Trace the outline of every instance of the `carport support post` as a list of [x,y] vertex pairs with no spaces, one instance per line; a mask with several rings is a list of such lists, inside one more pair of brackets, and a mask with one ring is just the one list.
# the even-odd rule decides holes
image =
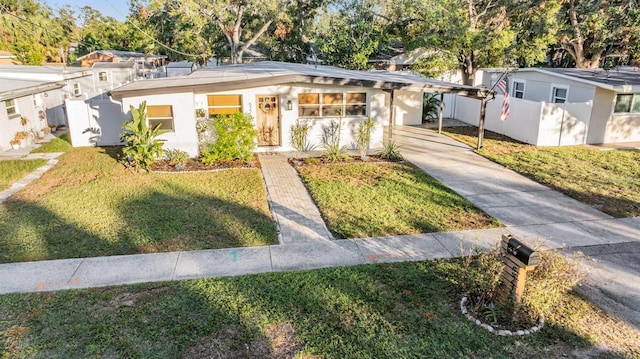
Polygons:
[[391,142],[392,138],[392,128],[395,124],[395,116],[394,95],[394,90],[384,90],[384,91],[389,93],[390,95],[389,121],[388,132],[388,141]]
[[443,91],[440,95],[439,111],[438,116],[438,133],[441,134],[442,132],[442,124],[443,116],[444,98],[444,94]]
[[486,99],[482,97],[481,102],[480,117],[479,122],[478,131],[477,151],[481,149],[483,145],[484,129],[485,122],[486,106]]

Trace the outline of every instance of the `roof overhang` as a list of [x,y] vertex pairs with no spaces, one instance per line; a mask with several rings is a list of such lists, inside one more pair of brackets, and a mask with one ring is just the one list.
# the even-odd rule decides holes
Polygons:
[[157,94],[186,93],[205,93],[229,91],[276,85],[294,84],[350,86],[372,88],[384,90],[402,90],[418,92],[429,92],[448,93],[480,99],[490,95],[492,91],[484,88],[460,85],[410,75],[406,75],[383,71],[360,71],[340,69],[332,67],[268,62],[223,66],[213,69],[199,70],[187,76],[138,81],[110,91],[110,95],[117,99],[129,97]]
[[64,82],[51,82],[12,90],[0,92],[0,101],[14,99],[44,92],[61,88],[65,86]]

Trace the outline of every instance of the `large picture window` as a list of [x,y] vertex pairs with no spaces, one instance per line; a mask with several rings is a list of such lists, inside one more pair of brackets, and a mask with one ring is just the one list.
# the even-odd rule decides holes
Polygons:
[[159,125],[161,130],[173,132],[175,130],[174,128],[173,113],[171,105],[148,105],[147,108],[147,117],[150,127],[154,128]]
[[614,109],[614,113],[640,113],[640,94],[618,94],[616,97],[616,101]]
[[212,116],[224,114],[232,114],[242,111],[242,95],[207,95],[208,109],[208,114]]
[[[298,95],[298,116],[303,117],[337,117],[341,115],[346,116],[366,116],[366,93],[304,93]],[[339,113],[344,110],[343,114]]]

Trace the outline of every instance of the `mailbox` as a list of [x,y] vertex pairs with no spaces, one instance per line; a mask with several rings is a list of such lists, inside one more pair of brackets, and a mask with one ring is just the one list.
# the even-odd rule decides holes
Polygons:
[[538,266],[540,259],[540,254],[521,242],[509,235],[506,243],[507,247],[506,249],[508,253],[512,255],[517,259],[527,266]]

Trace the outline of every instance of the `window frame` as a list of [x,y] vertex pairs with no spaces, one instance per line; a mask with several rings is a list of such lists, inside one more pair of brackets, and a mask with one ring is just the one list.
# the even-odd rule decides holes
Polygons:
[[[344,91],[346,92],[305,92],[298,94],[298,117],[303,118],[310,118],[353,117],[358,118],[367,116],[369,111],[368,104],[368,92]],[[300,97],[304,95],[316,96],[318,102],[310,103],[301,103]],[[348,98],[350,94],[361,95],[365,96],[363,102],[349,102]],[[364,113],[349,114],[347,109],[351,106],[361,106]],[[344,111],[343,116],[333,113],[327,114],[329,109],[333,109],[338,106]],[[339,105],[334,103],[326,103],[327,99],[338,95],[341,97]],[[318,115],[308,114],[304,114],[304,109],[313,109]]]
[[[6,99],[8,100],[4,100],[5,105],[5,109],[8,117],[10,118],[19,116],[18,106],[18,102],[14,99]],[[13,103],[10,106],[9,103]],[[10,109],[14,109],[11,112]]]
[[[160,127],[160,131],[167,132],[175,132],[175,120],[174,122],[175,117],[172,105],[147,105],[147,110],[146,117],[147,123],[150,128],[155,128],[158,123],[154,124],[153,125],[152,121],[157,121],[164,125],[165,121],[170,120],[170,124],[171,124],[170,128],[162,126]],[[151,116],[151,112],[156,108],[160,108],[161,107],[168,107],[170,112],[170,116]]]
[[[640,93],[617,93],[616,95],[615,102],[613,108],[613,114],[640,114]],[[631,96],[631,100],[628,107],[625,111],[617,111],[616,106],[618,105],[620,96]],[[638,111],[633,111],[635,106],[639,106]]]
[[[569,86],[566,85],[552,84],[551,87],[550,103],[564,103],[568,102],[569,94]],[[556,90],[559,90],[557,89],[563,90],[567,91],[566,92],[565,96],[562,102],[555,101],[558,99],[562,97],[556,97]]]
[[[526,81],[522,80],[513,80],[511,86],[512,91],[511,96],[511,97],[520,99],[524,99],[525,92],[526,86]],[[518,90],[517,87],[518,83],[522,85],[522,90]],[[518,94],[522,94],[519,98]]]
[[[208,116],[215,116],[228,114],[232,114],[238,112],[243,112],[243,94],[207,94],[207,105],[206,112]],[[238,105],[211,105],[210,96],[211,98],[220,97],[232,97],[232,96],[237,98]],[[216,112],[216,110],[224,110],[219,113],[211,113]],[[234,109],[237,111],[230,112],[228,111]]]
[[98,81],[101,82],[107,82],[108,80],[108,75],[106,71],[100,71],[102,72],[98,72]]
[[80,83],[73,83],[72,86],[72,92],[74,96],[80,96],[82,94],[81,89]]

